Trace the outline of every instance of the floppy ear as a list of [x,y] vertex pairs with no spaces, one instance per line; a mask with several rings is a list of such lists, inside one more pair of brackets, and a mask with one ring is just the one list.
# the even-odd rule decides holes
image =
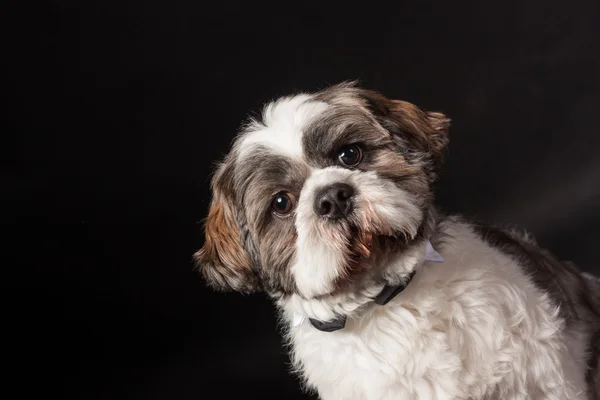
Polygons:
[[428,153],[432,160],[435,168],[441,167],[448,143],[448,133],[450,125],[450,119],[440,112],[425,112],[415,105],[405,101],[389,99],[379,93],[365,90],[362,94],[368,108],[383,126],[393,134],[398,136],[408,142],[416,151]]
[[225,161],[217,170],[212,180],[212,198],[208,216],[205,221],[205,242],[201,249],[194,254],[196,264],[209,285],[215,289],[225,291],[236,291],[246,293],[254,292],[260,289],[260,283],[257,275],[252,267],[252,263],[249,253],[244,249],[237,220],[237,214],[233,184],[233,162]]

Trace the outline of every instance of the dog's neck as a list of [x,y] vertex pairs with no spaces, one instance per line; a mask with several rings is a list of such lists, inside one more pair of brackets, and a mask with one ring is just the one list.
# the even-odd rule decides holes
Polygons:
[[400,254],[396,255],[382,271],[381,275],[353,292],[336,294],[316,299],[305,299],[298,295],[294,295],[278,300],[277,304],[282,310],[286,318],[294,325],[302,323],[307,319],[311,320],[313,326],[318,329],[326,331],[336,330],[343,326],[346,318],[355,314],[364,306],[378,299],[382,303],[387,302],[402,290],[425,261],[442,262],[441,258],[426,238],[414,243]]

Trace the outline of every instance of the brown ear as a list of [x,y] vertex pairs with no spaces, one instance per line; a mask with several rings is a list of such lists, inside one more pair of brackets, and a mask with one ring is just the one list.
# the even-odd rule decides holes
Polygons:
[[440,112],[425,112],[413,104],[405,101],[389,99],[378,93],[371,91],[364,91],[363,97],[366,101],[367,106],[385,128],[394,134],[404,139],[419,152],[424,152],[430,155],[435,167],[439,167],[442,163],[448,143],[448,133],[450,125],[450,119]]
[[212,181],[212,192],[213,196],[210,207],[208,216],[205,221],[205,242],[201,249],[194,254],[194,259],[199,269],[209,285],[215,289],[226,291],[237,291],[247,293],[257,291],[260,287],[258,277],[252,267],[252,262],[250,256],[243,246],[239,227],[236,216],[235,199],[233,187],[233,163],[223,163],[218,169]]

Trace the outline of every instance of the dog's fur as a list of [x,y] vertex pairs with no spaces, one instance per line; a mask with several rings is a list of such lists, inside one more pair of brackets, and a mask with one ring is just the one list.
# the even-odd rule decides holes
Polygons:
[[[448,142],[449,121],[442,113],[426,112],[409,103],[390,99],[351,83],[342,83],[316,93],[285,97],[267,105],[260,120],[250,120],[236,140],[230,153],[218,167],[212,181],[213,198],[206,224],[204,245],[194,256],[208,284],[217,289],[243,292],[264,291],[272,297],[279,308],[296,369],[303,377],[308,389],[315,389],[323,400],[354,399],[497,399],[600,400],[600,281],[538,247],[530,237],[438,214],[433,205],[433,188]],[[324,218],[313,207],[324,187],[337,183],[348,184],[355,192],[342,219]],[[345,316],[347,321],[342,331],[322,332],[306,321],[297,325],[292,322],[297,315],[323,321]],[[384,287],[405,281],[417,271],[405,290],[383,307],[371,301]],[[338,151],[348,145],[357,145],[362,156],[357,166],[340,165]],[[290,213],[279,215],[271,206],[274,196],[284,192],[292,205]],[[423,259],[427,240],[445,258],[442,264]]]

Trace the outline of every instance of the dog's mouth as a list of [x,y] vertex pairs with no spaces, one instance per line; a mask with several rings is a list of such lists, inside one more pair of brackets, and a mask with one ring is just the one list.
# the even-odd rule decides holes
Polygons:
[[406,236],[400,232],[395,236],[380,234],[363,230],[355,226],[351,226],[349,230],[349,237],[348,244],[345,256],[346,260],[343,273],[341,275],[342,280],[354,280],[364,273],[372,269],[375,265],[379,264],[389,255],[397,252],[407,247],[408,243]]
[[350,241],[350,248],[353,260],[369,260],[373,258],[385,255],[399,250],[407,245],[406,235],[400,234],[394,236],[362,231],[355,228],[352,231],[352,237]]

